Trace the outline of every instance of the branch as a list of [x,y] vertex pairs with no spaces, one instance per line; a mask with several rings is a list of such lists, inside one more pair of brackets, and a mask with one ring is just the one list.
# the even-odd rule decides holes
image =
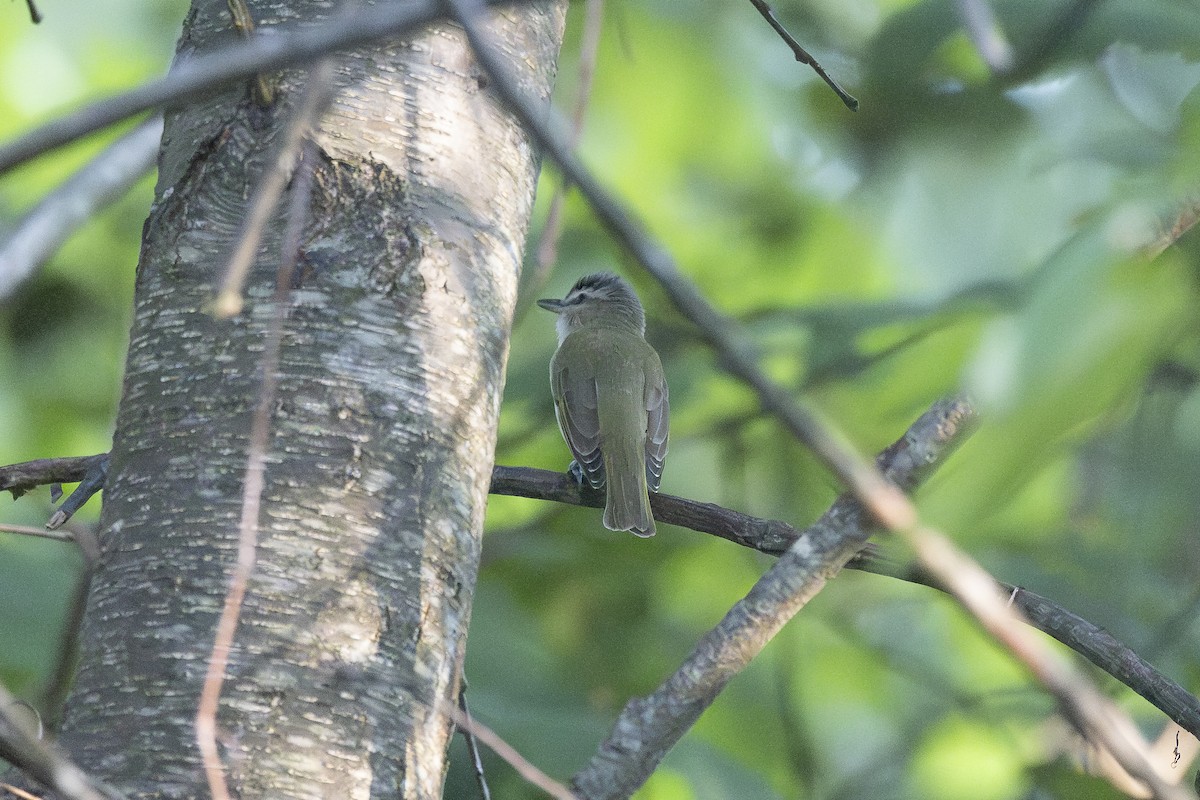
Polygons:
[[157,114],[118,139],[54,190],[45,195],[35,207],[24,216],[0,247],[0,301],[8,296],[61,246],[75,230],[90,220],[96,212],[122,196],[154,166],[162,131],[162,118]]
[[[858,501],[842,495],[817,522],[805,530],[716,627],[702,637],[677,671],[648,697],[631,700],[619,716],[612,731],[588,765],[573,778],[572,785],[582,797],[592,800],[626,798],[642,785],[665,756],[724,688],[795,614],[863,547],[875,526]],[[962,440],[960,434],[974,416],[967,402],[957,399],[939,402],[914,423],[905,436],[879,456],[882,469],[900,484],[915,485]]]
[[[1001,582],[1000,586],[1031,625],[1078,653],[1148,701],[1181,727],[1200,739],[1200,700],[1158,670],[1103,628],[1064,608],[1053,601],[1025,588]],[[945,592],[946,588],[918,565],[892,565],[866,552],[850,564],[850,568],[924,585]]]
[[851,111],[858,111],[859,101],[845,90],[836,80],[831,77],[817,60],[791,35],[777,18],[769,5],[763,0],[749,0],[752,4],[786,44],[790,47],[797,61],[811,67],[816,73],[838,96]]
[[444,698],[441,702],[442,711],[448,716],[458,729],[480,740],[502,759],[515,769],[523,779],[557,800],[579,800],[571,791],[530,762],[515,749],[489,728],[478,721]]
[[[1075,651],[1150,702],[1178,725],[1200,738],[1200,701],[1101,627],[1026,588],[999,581],[998,585],[1025,616],[1029,624]],[[803,534],[785,522],[756,517],[712,504],[660,493],[650,495],[655,520],[712,535],[769,555],[780,556]],[[568,474],[538,469],[498,465],[494,467],[490,493],[599,508],[603,506],[603,495],[582,488]],[[946,588],[918,565],[898,565],[879,558],[868,549],[859,551],[845,567],[919,584],[945,592]],[[878,458],[879,465],[899,479],[905,473],[885,451]],[[960,424],[953,436],[963,438],[971,425]]]
[[348,3],[349,10],[332,16],[323,24],[315,27],[283,26],[270,28],[270,35],[259,35],[250,40],[180,62],[164,77],[150,81],[132,90],[93,104],[36,128],[0,147],[0,175],[29,160],[117,122],[155,108],[183,104],[199,96],[257,74],[312,61],[328,53],[399,35],[443,16],[439,0],[413,0],[404,3],[394,2],[368,7]]
[[65,800],[120,800],[121,795],[87,775],[55,746],[33,737],[9,710],[20,703],[0,684],[0,757],[7,761],[41,784],[52,789]]
[[[477,738],[471,729],[460,728],[467,746],[480,792],[480,800],[492,800],[489,786],[487,782]],[[466,695],[466,681],[464,676],[462,686],[459,693],[459,709],[468,722],[473,721]]]
[[0,467],[0,491],[11,491],[15,499],[38,486],[60,483],[73,483],[81,481],[99,464],[108,460],[110,454],[104,453],[90,456],[34,460]]
[[1193,227],[1200,218],[1200,193],[1193,193],[1192,195],[1182,198],[1168,221],[1163,222],[1156,238],[1143,249],[1143,254],[1148,260],[1152,260],[1166,250]]

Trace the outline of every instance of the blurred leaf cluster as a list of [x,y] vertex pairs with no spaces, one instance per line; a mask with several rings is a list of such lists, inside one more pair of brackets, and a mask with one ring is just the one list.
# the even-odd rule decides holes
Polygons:
[[[714,303],[752,334],[771,373],[841,426],[865,453],[886,447],[936,398],[965,387],[979,400],[985,424],[917,496],[923,512],[1004,580],[1026,586],[1103,625],[1193,692],[1200,691],[1200,491],[1200,340],[1196,315],[1200,235],[1190,233],[1153,259],[1146,255],[1200,188],[1200,6],[1180,0],[1097,2],[1002,0],[990,4],[1014,54],[1012,70],[998,75],[980,57],[952,0],[793,0],[774,4],[783,22],[862,102],[852,114],[779,41],[748,2],[609,2],[581,155],[628,202]],[[1109,792],[1054,760],[1046,740],[1052,703],[943,596],[884,577],[840,575],[728,689],[641,792],[641,800],[741,798],[1083,798]],[[650,541],[604,531],[597,512],[493,496],[466,667],[472,711],[549,773],[565,778],[584,764],[625,700],[654,688],[765,569],[766,558],[667,525]],[[116,401],[140,225],[149,201],[146,184],[75,238],[37,279],[0,308],[0,462],[105,450]],[[536,296],[559,296],[581,273],[617,268],[639,287],[672,390],[672,445],[662,490],[804,525],[836,496],[837,485],[718,365],[660,293],[603,234],[578,196],[569,194],[556,269]],[[162,71],[180,15],[109,0],[90,27],[54,18],[32,29],[14,4],[0,15],[0,134],[10,135],[68,105]],[[59,593],[75,562],[49,549],[0,535],[0,679],[32,695],[48,657]],[[546,367],[554,347],[553,320],[536,309],[519,315],[513,338],[496,461],[558,469],[570,459],[553,422]],[[0,182],[0,230],[97,147],[94,140]],[[575,99],[583,8],[574,3],[560,69],[557,102],[566,109]],[[1155,736],[1162,715],[1102,675],[1099,680]],[[467,756],[457,742],[446,797],[477,797]],[[494,797],[538,796],[488,755]],[[38,524],[48,501],[42,493],[5,507],[5,521]],[[535,243],[560,178],[548,164],[539,193]]]

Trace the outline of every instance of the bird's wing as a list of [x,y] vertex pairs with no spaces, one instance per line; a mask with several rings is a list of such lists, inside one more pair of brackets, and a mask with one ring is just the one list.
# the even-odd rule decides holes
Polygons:
[[668,389],[660,362],[655,356],[650,362],[646,370],[645,405],[647,412],[646,471],[648,487],[652,491],[658,491],[668,449],[669,427],[669,410]]
[[595,377],[586,370],[557,366],[552,375],[556,419],[567,443],[589,484],[594,488],[604,486],[605,472],[600,446],[600,424],[598,410],[598,388]]

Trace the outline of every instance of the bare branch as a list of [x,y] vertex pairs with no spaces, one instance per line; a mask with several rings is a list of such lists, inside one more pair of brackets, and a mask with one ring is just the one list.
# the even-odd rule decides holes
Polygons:
[[35,738],[10,711],[20,703],[0,684],[0,757],[7,761],[41,784],[52,789],[65,800],[119,800],[121,795],[108,787],[104,787],[97,781],[86,774],[55,746]]
[[17,225],[0,247],[0,301],[8,296],[39,267],[81,226],[90,220],[97,212],[125,194],[144,175],[153,168],[162,132],[162,116],[153,116],[117,140],[58,187],[46,195]]
[[80,481],[102,461],[107,461],[109,454],[105,453],[89,456],[34,460],[0,467],[0,491],[11,491],[16,499],[29,490],[42,485],[61,483],[72,483]]
[[[466,742],[481,795],[480,800],[491,800],[491,794],[486,778],[480,750],[479,750],[477,736],[468,728],[460,728]],[[469,722],[472,718],[466,695],[466,682],[465,677],[459,693],[459,706],[463,715]]]
[[921,524],[899,532],[914,549],[923,566],[975,616],[990,634],[1023,662],[1037,680],[1054,695],[1064,716],[1085,735],[1108,750],[1126,772],[1146,785],[1155,798],[1188,798],[1190,793],[1168,783],[1149,761],[1149,747],[1130,718],[1096,689],[1090,681],[1069,662],[1048,647],[1027,628],[1015,623],[1021,620],[1007,603],[1007,596],[997,590],[997,582],[975,562],[959,551],[944,537]]
[[1194,194],[1182,199],[1176,207],[1172,216],[1162,227],[1155,239],[1143,250],[1144,256],[1151,260],[1161,254],[1194,226],[1200,218],[1200,194]]
[[791,35],[777,18],[772,9],[764,0],[749,0],[776,32],[791,49],[797,61],[811,67],[816,73],[838,96],[851,111],[858,111],[859,101],[851,95],[834,79],[826,71],[818,61]]
[[489,728],[466,714],[453,704],[443,699],[441,705],[443,711],[459,729],[470,734],[486,745],[495,753],[518,772],[527,782],[545,792],[557,800],[581,800],[566,787],[549,776],[526,759],[515,749]]
[[74,543],[75,539],[70,533],[27,526],[10,524],[0,524],[0,533],[5,533],[47,539],[57,541]]
[[4,783],[0,783],[0,788],[12,794],[22,800],[44,800],[35,795],[10,784]]
[[[675,673],[648,697],[631,700],[620,714],[610,735],[600,746],[592,761],[571,780],[576,791],[587,800],[626,798],[646,780],[669,751],[716,698],[727,682],[750,662],[772,638],[866,543],[875,525],[858,501],[844,495],[815,523],[805,530],[716,627],[705,634]],[[880,456],[881,466],[895,481],[914,486],[962,440],[960,434],[974,416],[964,399],[941,401],[919,418],[901,439]]]
[[226,86],[253,75],[309,62],[331,52],[398,35],[439,18],[442,14],[440,0],[414,0],[404,3],[389,3],[370,6],[347,4],[348,10],[332,17],[324,24],[312,27],[273,28],[270,35],[260,35],[251,40],[178,63],[169,74],[129,91],[90,105],[32,130],[0,147],[0,175],[22,163],[119,121],[155,108],[185,103],[207,92]]
[[[1178,725],[1200,738],[1200,699],[1166,676],[1103,628],[1028,589],[1001,582],[999,586],[1031,625],[1078,653],[1147,700]],[[889,564],[866,552],[849,564],[850,568],[921,584],[944,592],[949,591],[920,566]]]

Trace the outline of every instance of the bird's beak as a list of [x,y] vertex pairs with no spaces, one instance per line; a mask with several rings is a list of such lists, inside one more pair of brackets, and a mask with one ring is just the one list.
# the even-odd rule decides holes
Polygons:
[[562,300],[556,299],[540,299],[536,301],[538,306],[554,313],[561,313],[563,306]]

